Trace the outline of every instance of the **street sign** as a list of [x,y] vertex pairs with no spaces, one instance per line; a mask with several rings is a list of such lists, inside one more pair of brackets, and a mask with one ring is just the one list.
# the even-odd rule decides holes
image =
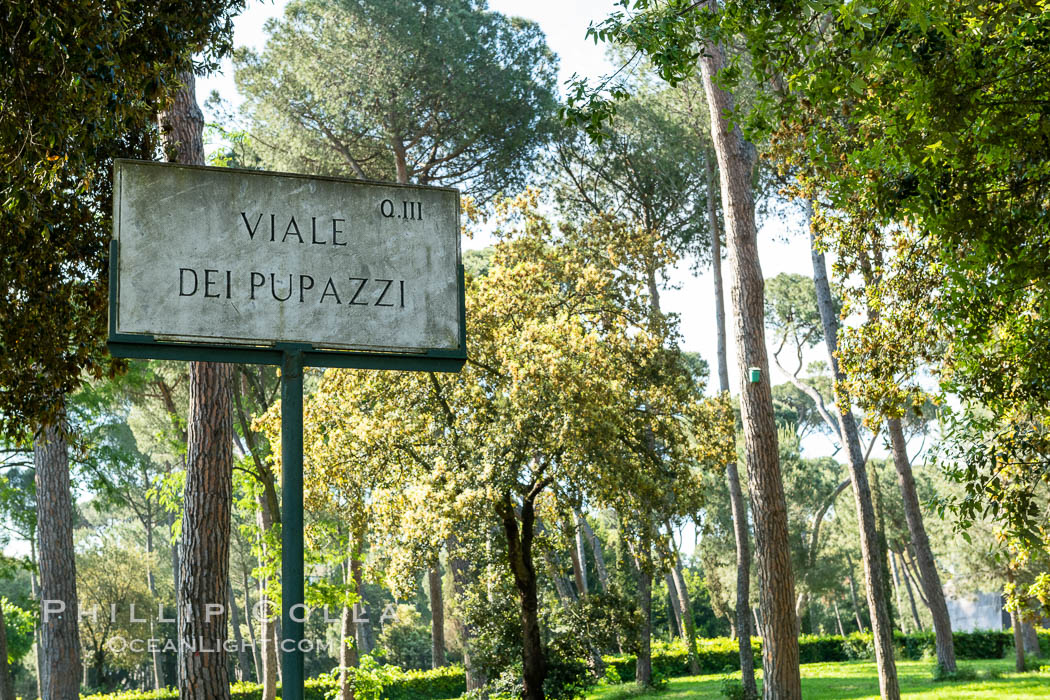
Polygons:
[[[127,354],[176,349],[184,359],[223,359],[213,351],[226,351],[232,361],[279,363],[275,348],[283,344],[299,344],[308,350],[307,364],[353,366],[355,356],[371,368],[377,359],[427,360],[465,359],[463,294],[459,239],[459,195],[455,189],[400,185],[266,172],[117,160],[114,181],[114,223],[110,331],[113,346],[154,346],[147,350],[126,348]],[[185,356],[191,346],[199,347],[195,357]]]
[[266,172],[125,160],[116,160],[114,176],[114,235],[110,248],[109,349],[113,356],[282,365],[282,684],[284,700],[304,699],[303,622],[295,612],[304,605],[303,520],[303,366],[455,372],[466,362],[465,293],[459,243],[459,196],[456,190]]

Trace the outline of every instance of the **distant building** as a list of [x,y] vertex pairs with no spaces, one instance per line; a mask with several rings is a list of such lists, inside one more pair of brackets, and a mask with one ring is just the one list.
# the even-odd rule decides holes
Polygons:
[[1010,628],[1009,614],[1004,611],[1003,607],[1004,601],[1001,593],[997,592],[979,593],[972,597],[963,598],[947,597],[946,602],[953,631],[962,632],[969,632],[979,630],[1002,630]]

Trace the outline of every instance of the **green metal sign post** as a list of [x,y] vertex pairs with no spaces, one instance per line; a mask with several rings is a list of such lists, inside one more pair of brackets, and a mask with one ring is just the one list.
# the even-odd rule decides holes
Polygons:
[[[304,572],[303,438],[304,370],[306,366],[409,371],[458,372],[467,359],[464,271],[459,256],[459,193],[449,188],[419,187],[298,175],[117,160],[114,179],[114,237],[110,246],[109,350],[114,357],[276,365],[281,366],[282,546],[282,698],[304,700],[304,623],[306,618]],[[268,277],[260,271],[265,265],[282,267]],[[158,195],[165,194],[166,207],[156,207]],[[316,342],[298,342],[315,335]]]
[[303,490],[303,354],[301,349],[284,349],[281,380],[282,515],[282,551],[291,555],[282,555],[282,616],[283,644],[290,648],[282,649],[283,699],[288,700],[303,700],[304,688],[304,657],[300,644],[304,637],[303,608],[305,601],[304,581]]

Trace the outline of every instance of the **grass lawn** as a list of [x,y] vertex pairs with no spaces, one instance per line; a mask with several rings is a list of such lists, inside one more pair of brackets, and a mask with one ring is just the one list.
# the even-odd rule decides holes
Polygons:
[[[975,681],[937,682],[932,681],[932,663],[928,661],[897,661],[897,668],[903,696],[928,700],[999,699],[1024,700],[1032,698],[1050,698],[1050,672],[1013,673],[1013,659],[998,660],[959,661],[959,669],[972,669],[979,674]],[[853,662],[805,664],[801,667],[803,697],[807,700],[879,700],[877,671],[873,661]],[[721,697],[721,674],[671,679],[664,691],[640,693],[630,684],[599,688],[587,696],[589,700],[620,700],[648,698],[667,700],[715,700]],[[988,678],[989,671],[1001,673],[1000,678]]]

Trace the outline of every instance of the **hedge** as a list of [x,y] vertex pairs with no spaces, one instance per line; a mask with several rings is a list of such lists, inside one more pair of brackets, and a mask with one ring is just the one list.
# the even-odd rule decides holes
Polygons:
[[[452,666],[427,671],[406,671],[394,666],[373,666],[361,677],[357,697],[361,700],[377,697],[381,700],[445,700],[459,697],[466,691],[465,674],[462,667]],[[179,695],[176,689],[154,691],[138,691],[82,696],[82,700],[178,700]],[[304,700],[324,700],[335,696],[338,689],[338,681],[335,676],[306,679],[305,685]],[[262,685],[254,683],[239,682],[231,685],[231,700],[262,700]],[[281,697],[280,684],[276,696]]]
[[[800,663],[836,662],[872,658],[874,654],[871,633],[854,633],[845,637],[838,635],[804,635],[799,638]],[[954,632],[956,658],[962,659],[1001,659],[1013,643],[1012,631]],[[701,673],[707,674],[739,669],[738,642],[726,638],[698,639],[698,659]],[[689,675],[687,651],[682,643],[676,642],[669,645],[653,645],[652,666],[654,675],[668,677]],[[914,660],[935,656],[935,635],[931,632],[905,634],[896,632],[895,639],[899,657]],[[634,681],[636,656],[631,654],[603,656],[606,665],[624,682]],[[1038,630],[1042,654],[1050,654],[1050,630]],[[761,639],[752,638],[752,650],[756,667],[761,667]]]
[[[405,671],[393,666],[367,664],[360,673],[358,697],[362,700],[375,696],[382,700],[442,700],[460,697],[465,691],[465,675],[462,667],[454,666],[424,671]],[[873,657],[871,634],[855,633],[850,635],[804,635],[799,638],[800,663],[835,662]],[[1001,659],[1013,644],[1012,631],[954,632],[956,657],[960,659]],[[739,669],[738,642],[727,638],[698,639],[698,657],[701,673],[708,674]],[[683,643],[677,641],[671,644],[653,644],[652,665],[654,676],[667,678],[690,675],[687,652]],[[931,632],[904,634],[897,632],[895,638],[899,657],[913,660],[935,656],[935,635]],[[178,700],[178,693],[174,689],[82,696],[82,700]],[[624,682],[634,681],[636,656],[631,654],[603,656],[608,675]],[[306,680],[305,700],[324,700],[333,696],[339,684],[333,675]],[[231,700],[262,700],[262,686],[252,683],[236,683],[231,686]],[[1038,633],[1042,654],[1050,654],[1050,630],[1039,629]],[[752,638],[752,650],[756,667],[761,667],[761,639]]]

